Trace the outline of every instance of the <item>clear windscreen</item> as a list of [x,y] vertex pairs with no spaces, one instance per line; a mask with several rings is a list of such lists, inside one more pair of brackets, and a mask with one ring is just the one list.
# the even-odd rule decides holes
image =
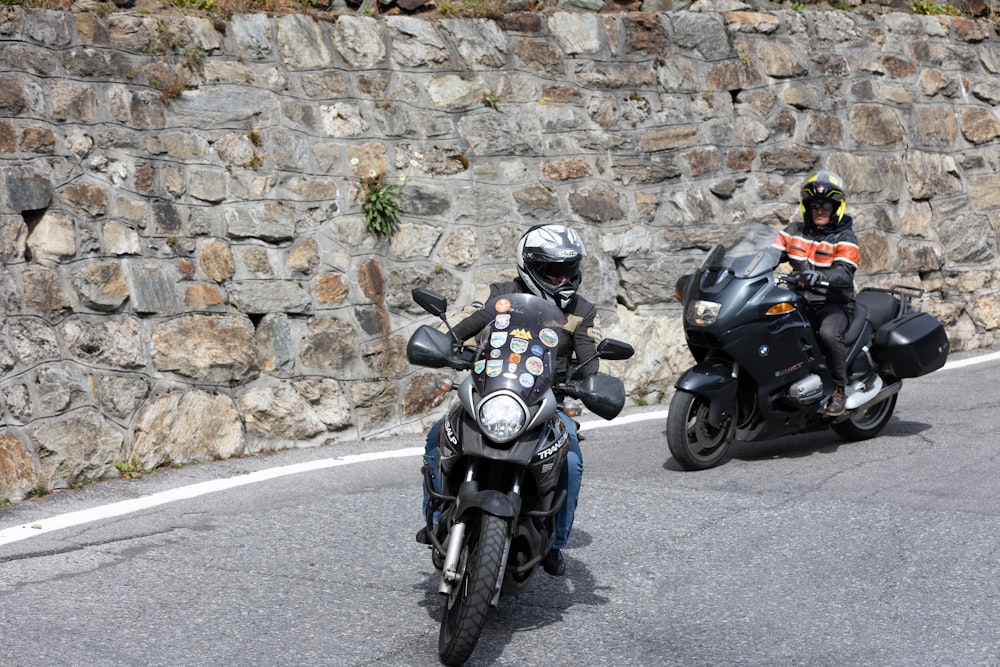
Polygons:
[[720,243],[712,249],[702,265],[702,270],[713,268],[727,270],[737,277],[753,277],[761,274],[773,272],[781,260],[782,250],[778,243],[778,232],[763,224],[751,223],[734,226]]

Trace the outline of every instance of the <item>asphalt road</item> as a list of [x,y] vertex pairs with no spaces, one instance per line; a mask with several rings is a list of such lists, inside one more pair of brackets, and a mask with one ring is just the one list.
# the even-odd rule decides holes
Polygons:
[[[881,438],[850,444],[829,433],[737,447],[733,460],[708,472],[681,472],[669,457],[663,427],[662,406],[627,411],[637,421],[584,430],[585,481],[564,579],[540,575],[519,599],[504,598],[489,619],[470,665],[606,665],[1000,666],[1000,472],[996,378],[1000,360],[945,370],[905,383],[894,417]],[[441,599],[427,549],[412,540],[419,523],[419,438],[413,437],[291,452],[160,472],[138,480],[103,483],[0,509],[0,666],[67,665],[435,665]],[[274,468],[289,474],[91,521],[97,509],[220,479],[243,481]],[[393,454],[396,458],[340,459],[353,454]],[[55,516],[77,517],[59,529]],[[318,466],[307,473],[281,466]]]

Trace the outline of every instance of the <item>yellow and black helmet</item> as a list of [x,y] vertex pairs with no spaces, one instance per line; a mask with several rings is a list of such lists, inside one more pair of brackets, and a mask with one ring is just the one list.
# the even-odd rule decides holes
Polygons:
[[801,188],[800,197],[800,214],[807,223],[812,224],[812,216],[807,203],[814,201],[828,201],[832,203],[831,223],[835,225],[842,221],[846,207],[846,199],[843,180],[836,174],[830,171],[821,170],[808,178]]

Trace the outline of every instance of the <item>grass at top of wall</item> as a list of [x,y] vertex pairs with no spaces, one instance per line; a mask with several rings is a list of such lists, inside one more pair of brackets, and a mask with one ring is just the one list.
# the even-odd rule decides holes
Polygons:
[[[98,0],[95,11],[100,14],[127,9],[158,15],[173,9],[182,14],[201,14],[215,18],[225,19],[237,14],[263,13],[277,15],[295,13],[316,14],[333,13],[335,0]],[[550,13],[559,7],[559,0],[426,0],[418,6],[413,6],[418,0],[407,0],[408,10],[397,5],[395,0],[345,0],[349,9],[358,13],[384,16],[396,14],[415,15],[430,18],[487,18],[499,20],[506,14],[522,12]],[[962,16],[966,13],[946,0],[914,0],[907,6],[914,14]],[[835,0],[805,2],[801,0],[786,0],[780,8],[798,11],[811,9],[848,11],[865,8],[864,0],[859,7]],[[0,0],[0,6],[18,6],[55,10],[70,10],[74,0]],[[606,0],[605,10],[636,11],[640,6],[637,0]],[[995,23],[1000,22],[991,0],[986,18]],[[882,4],[872,2],[882,10]]]

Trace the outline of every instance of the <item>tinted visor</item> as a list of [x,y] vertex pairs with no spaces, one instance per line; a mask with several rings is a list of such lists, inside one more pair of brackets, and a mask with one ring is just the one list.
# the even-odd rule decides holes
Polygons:
[[556,284],[574,278],[578,273],[580,269],[580,261],[577,260],[569,262],[540,262],[535,264],[535,270],[537,274]]

